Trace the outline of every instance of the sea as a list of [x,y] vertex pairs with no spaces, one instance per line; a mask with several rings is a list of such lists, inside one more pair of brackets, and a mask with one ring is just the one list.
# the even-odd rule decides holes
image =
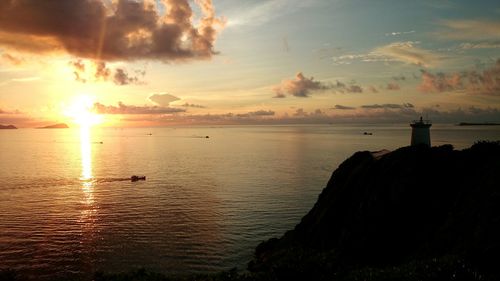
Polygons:
[[[27,280],[91,280],[96,270],[111,273],[125,272],[141,268],[160,273],[177,275],[215,272],[232,268],[245,269],[259,243],[273,237],[278,237],[294,227],[313,206],[318,196],[340,163],[358,150],[392,150],[409,145],[411,130],[408,124],[380,125],[360,124],[352,125],[323,125],[249,126],[201,126],[154,128],[93,128],[0,130],[0,270],[10,269]],[[434,124],[431,128],[432,145],[452,144],[457,149],[467,148],[479,140],[500,140],[500,126],[458,126],[451,124]],[[131,175],[145,176],[146,180],[131,182]]]

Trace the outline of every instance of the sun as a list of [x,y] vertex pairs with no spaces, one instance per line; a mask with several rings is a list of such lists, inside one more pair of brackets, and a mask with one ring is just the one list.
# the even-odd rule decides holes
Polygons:
[[91,98],[83,95],[84,96],[79,96],[74,99],[69,106],[64,109],[64,115],[71,118],[73,122],[83,127],[90,127],[94,125],[102,123],[102,115],[97,114],[92,111],[93,106],[93,102]]

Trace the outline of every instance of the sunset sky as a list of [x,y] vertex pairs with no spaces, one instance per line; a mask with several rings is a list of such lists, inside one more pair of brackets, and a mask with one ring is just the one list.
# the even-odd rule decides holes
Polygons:
[[121,0],[81,0],[77,1],[37,0],[1,0],[0,5],[0,124],[13,124],[19,127],[30,127],[59,122],[76,123],[75,112],[84,110],[103,115],[102,126],[162,126],[176,124],[280,124],[284,123],[407,122],[423,115],[436,122],[500,122],[500,5],[498,1],[444,1],[277,0],[153,0],[143,1]]

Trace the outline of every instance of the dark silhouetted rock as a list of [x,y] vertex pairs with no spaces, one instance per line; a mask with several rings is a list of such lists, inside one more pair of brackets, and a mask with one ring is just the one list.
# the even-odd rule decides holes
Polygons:
[[375,158],[369,151],[358,152],[342,163],[334,173],[314,206],[295,228],[278,239],[272,239],[262,243],[257,247],[254,260],[249,264],[249,269],[256,274],[264,274],[278,280],[295,278],[313,280],[329,279],[346,280],[497,280],[500,265],[500,142],[480,142],[465,150],[457,151],[450,145],[429,148],[425,146],[405,147]]
[[62,129],[69,128],[69,126],[67,124],[63,123],[57,123],[59,124],[50,125],[42,127],[37,128],[39,129]]
[[18,128],[13,125],[0,125],[0,129],[16,129]]

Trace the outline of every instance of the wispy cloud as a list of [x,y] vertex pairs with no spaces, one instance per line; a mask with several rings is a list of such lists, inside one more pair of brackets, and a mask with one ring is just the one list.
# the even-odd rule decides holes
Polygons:
[[404,42],[395,42],[378,48],[373,51],[374,54],[378,54],[392,59],[398,61],[405,63],[428,67],[436,66],[443,58],[443,57],[431,51],[417,47],[420,42],[409,41]]
[[351,64],[353,62],[400,62],[408,64],[412,64],[420,66],[431,67],[438,65],[445,57],[435,52],[418,47],[417,46],[421,43],[417,41],[406,41],[402,42],[395,42],[382,46],[378,47],[367,53],[351,54],[346,54],[338,56],[333,56],[332,60],[334,64],[339,65]]
[[458,47],[458,49],[464,50],[481,49],[499,49],[500,47],[500,42],[485,42],[475,43],[467,42],[465,43],[461,43]]
[[250,1],[250,6],[243,6],[239,9],[235,10],[226,17],[228,17],[227,26],[229,27],[249,25],[254,26],[261,25],[284,15],[290,14],[296,11],[315,4],[318,0],[275,0],[271,1]]
[[385,36],[394,36],[405,35],[414,33],[417,31],[412,30],[410,31],[404,31],[390,32],[385,34]]
[[500,40],[500,20],[489,20],[477,19],[475,20],[444,20],[439,22],[441,29],[433,33],[438,38],[450,39],[455,40],[470,40],[474,41],[491,40]]

